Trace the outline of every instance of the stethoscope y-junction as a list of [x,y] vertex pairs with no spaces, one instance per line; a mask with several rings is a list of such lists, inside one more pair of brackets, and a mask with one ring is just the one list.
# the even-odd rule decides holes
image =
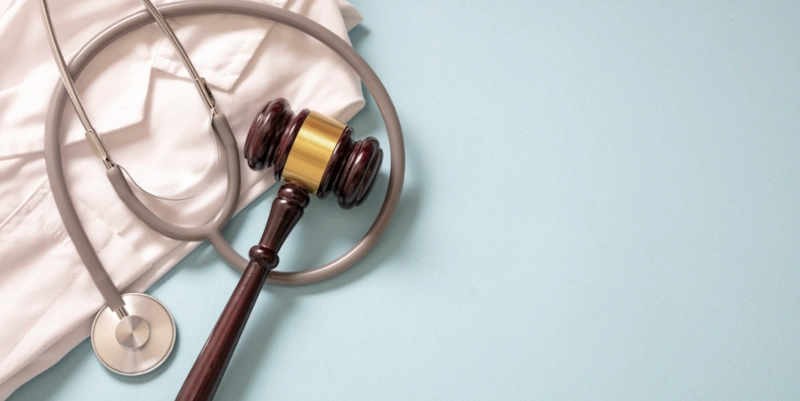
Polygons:
[[[197,1],[174,3],[157,8],[148,0],[143,0],[146,10],[124,17],[93,38],[79,50],[69,66],[65,61],[57,42],[46,0],[40,0],[46,29],[63,84],[57,88],[50,102],[45,129],[45,154],[48,176],[57,207],[72,241],[107,305],[96,316],[92,330],[92,345],[100,361],[111,370],[126,375],[143,374],[156,368],[170,355],[175,339],[175,323],[164,305],[147,294],[121,294],[100,261],[87,236],[71,200],[64,175],[59,135],[61,111],[68,96],[86,132],[87,141],[106,169],[106,175],[118,196],[136,216],[157,232],[180,241],[209,241],[229,264],[243,271],[242,277],[183,386],[178,399],[210,399],[214,394],[264,281],[284,285],[302,285],[318,282],[342,272],[362,258],[376,243],[387,227],[399,201],[404,177],[404,150],[402,132],[395,108],[385,88],[372,69],[345,41],[312,20],[277,7],[246,1]],[[384,153],[375,139],[353,140],[351,127],[307,109],[294,114],[284,99],[271,100],[254,119],[245,144],[245,158],[252,169],[274,168],[275,178],[287,181],[279,191],[261,240],[250,251],[248,260],[237,253],[220,232],[234,214],[240,191],[239,158],[237,144],[224,113],[219,110],[209,87],[199,74],[165,18],[208,13],[225,13],[251,16],[275,21],[303,32],[315,38],[338,54],[357,72],[376,101],[385,123],[390,144],[391,172],[383,205],[372,226],[355,246],[336,259],[322,266],[298,272],[272,271],[278,264],[277,252],[307,206],[311,194],[322,198],[333,192],[342,208],[359,205],[370,193]],[[85,112],[74,82],[91,60],[106,46],[127,33],[153,21],[157,23],[180,55],[209,111],[211,130],[221,146],[227,177],[226,196],[218,212],[210,221],[190,227],[176,225],[157,216],[134,194],[121,166],[116,163]]]

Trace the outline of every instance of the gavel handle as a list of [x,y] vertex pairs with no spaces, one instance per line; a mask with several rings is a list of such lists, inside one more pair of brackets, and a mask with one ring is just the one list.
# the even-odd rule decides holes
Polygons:
[[266,280],[269,270],[257,263],[250,262],[235,289],[184,383],[178,395],[176,400],[208,400],[212,399],[222,378],[262,287]]
[[269,273],[279,263],[277,253],[291,230],[299,220],[309,202],[308,191],[294,184],[290,183],[282,186],[273,204],[267,224],[259,244],[250,249],[250,261],[248,265],[184,383],[176,399],[182,401],[204,401],[212,399],[220,383],[250,314]]

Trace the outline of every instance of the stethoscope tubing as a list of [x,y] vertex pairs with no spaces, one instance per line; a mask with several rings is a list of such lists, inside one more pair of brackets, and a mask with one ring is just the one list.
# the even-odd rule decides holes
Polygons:
[[[200,2],[192,1],[166,5],[158,8],[166,18],[188,15],[215,13],[241,14],[268,19],[295,28],[317,39],[342,57],[359,75],[377,103],[386,126],[391,156],[391,172],[384,202],[373,224],[357,244],[338,258],[320,267],[298,272],[271,271],[267,282],[284,285],[302,285],[314,283],[341,273],[365,255],[376,243],[389,224],[398,204],[404,180],[405,155],[402,131],[396,110],[384,86],[372,69],[346,42],[322,26],[302,16],[280,8],[263,4],[243,1],[220,2],[216,1]],[[96,277],[108,276],[92,247],[78,217],[70,197],[63,171],[63,162],[59,136],[61,111],[65,105],[67,93],[63,85],[58,85],[50,102],[45,127],[45,156],[48,175],[59,212],[82,260],[89,271],[100,273],[91,275],[110,308],[121,307],[115,297],[119,292],[111,281],[99,283]],[[226,199],[220,212],[210,223],[196,227],[180,227],[161,219],[144,206],[131,190],[120,169],[111,167],[107,174],[120,199],[141,219],[153,229],[173,238],[184,240],[209,240],[227,262],[241,270],[247,266],[247,260],[239,255],[221,235],[220,230],[230,217],[238,200],[239,184],[229,182]],[[154,20],[145,10],[124,18],[97,35],[80,49],[69,65],[69,73],[76,79],[89,62],[104,48],[120,37]],[[238,150],[223,115],[214,118],[215,133],[224,145],[229,181],[239,181]]]

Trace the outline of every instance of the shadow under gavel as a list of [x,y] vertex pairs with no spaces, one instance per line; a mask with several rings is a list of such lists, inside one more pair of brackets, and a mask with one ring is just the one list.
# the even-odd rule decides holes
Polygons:
[[248,133],[244,152],[249,166],[257,171],[274,165],[275,179],[288,181],[278,190],[261,241],[249,251],[250,261],[186,379],[176,399],[183,401],[212,399],[220,383],[254,305],[269,273],[279,262],[278,252],[291,231],[300,219],[310,200],[309,192],[321,198],[332,192],[337,196],[340,206],[346,209],[361,204],[370,192],[382,161],[383,153],[377,140],[371,137],[358,141],[351,139],[353,128],[305,108],[295,117],[285,99],[277,99],[268,103],[256,117]]

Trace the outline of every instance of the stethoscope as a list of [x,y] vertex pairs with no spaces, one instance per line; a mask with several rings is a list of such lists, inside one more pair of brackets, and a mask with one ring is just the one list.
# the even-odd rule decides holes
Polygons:
[[[142,0],[147,10],[127,16],[107,28],[83,46],[67,66],[55,36],[46,0],[40,0],[48,38],[64,84],[57,87],[49,105],[45,128],[45,155],[48,176],[57,207],[70,237],[107,306],[97,313],[91,332],[92,346],[99,360],[110,370],[125,375],[140,375],[154,370],[166,360],[172,351],[176,335],[175,321],[163,304],[147,294],[121,294],[102,265],[87,236],[71,200],[64,175],[59,135],[61,112],[68,95],[86,132],[87,141],[106,168],[108,178],[119,197],[135,215],[160,234],[181,241],[209,241],[226,261],[244,272],[242,279],[182,389],[179,399],[207,399],[212,397],[263,282],[285,285],[302,285],[315,283],[341,273],[362,258],[376,243],[387,227],[397,206],[403,185],[405,156],[401,127],[395,108],[384,86],[371,68],[345,41],[312,20],[277,7],[245,1],[210,1],[173,3],[157,9],[149,0]],[[322,197],[331,192],[336,193],[342,206],[349,207],[363,200],[372,185],[382,153],[368,140],[355,142],[349,138],[350,128],[306,110],[295,116],[282,99],[270,102],[258,116],[248,136],[246,156],[251,167],[275,166],[276,177],[282,175],[289,183],[282,187],[276,200],[262,241],[250,251],[250,261],[239,255],[220,233],[234,213],[240,190],[240,170],[237,144],[224,113],[217,110],[212,92],[197,72],[165,18],[208,13],[226,13],[258,17],[286,25],[312,36],[341,56],[359,75],[377,103],[386,127],[390,145],[391,171],[384,202],[372,226],[356,245],[337,259],[316,268],[295,272],[270,271],[277,265],[277,251],[307,205],[309,192]],[[96,55],[113,41],[154,20],[169,38],[180,55],[209,111],[211,128],[223,151],[228,181],[226,195],[218,214],[208,222],[194,227],[177,226],[158,217],[139,200],[88,118],[73,81]],[[252,299],[241,300],[242,290]],[[329,143],[321,153],[318,144]]]

